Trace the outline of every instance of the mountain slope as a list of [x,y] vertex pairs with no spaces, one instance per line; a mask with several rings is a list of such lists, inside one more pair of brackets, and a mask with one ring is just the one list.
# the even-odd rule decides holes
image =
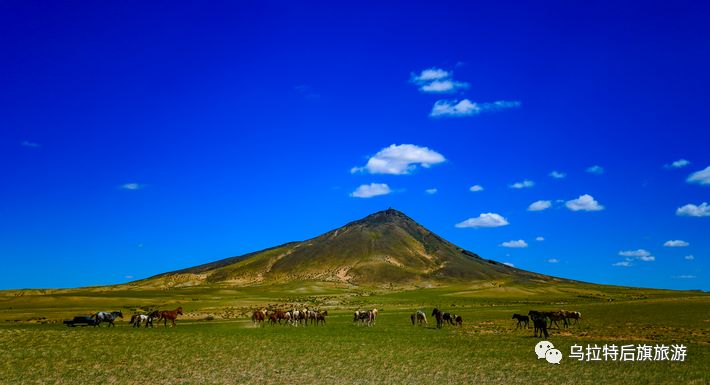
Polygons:
[[239,285],[300,280],[334,281],[360,285],[420,284],[449,281],[494,280],[559,280],[554,278],[510,267],[494,261],[482,259],[477,255],[456,246],[438,236],[397,210],[389,209],[371,215],[306,241],[290,243],[237,257],[233,257],[194,267],[158,275],[135,283],[166,286],[188,286],[209,283],[219,283]]

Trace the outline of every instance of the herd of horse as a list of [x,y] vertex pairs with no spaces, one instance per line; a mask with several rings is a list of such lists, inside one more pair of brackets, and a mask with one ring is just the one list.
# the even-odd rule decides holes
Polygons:
[[[446,324],[461,326],[463,322],[461,316],[454,314],[440,311],[438,308],[434,308],[431,315],[436,321],[436,328],[442,328]],[[428,326],[426,315],[422,310],[417,310],[416,312],[410,315],[411,325]]]
[[[254,326],[261,326],[267,322],[271,325],[281,324],[293,326],[326,325],[327,310],[313,310],[306,307],[302,309],[293,309],[286,311],[278,309],[274,310],[261,309],[253,312],[251,318]],[[577,324],[581,317],[581,312],[561,310],[555,311],[544,311],[530,310],[527,315],[513,314],[512,319],[518,320],[515,329],[522,328],[527,329],[531,320],[533,324],[535,337],[549,337],[548,329],[554,324],[560,330],[558,321],[562,321],[564,328],[568,328],[572,323]],[[156,310],[146,314],[133,314],[129,323],[134,327],[153,327],[153,323],[157,318],[158,326],[161,320],[166,328],[169,320],[175,328],[177,316],[183,314],[182,306],[172,310]],[[462,326],[463,321],[461,316],[434,308],[431,315],[436,321],[436,327],[441,328],[446,324],[457,326]],[[374,326],[379,312],[377,308],[369,310],[356,310],[353,314],[353,323],[368,326]],[[124,319],[121,310],[113,312],[98,312],[90,316],[94,321],[94,326],[98,326],[102,323],[107,323],[109,327],[115,326],[114,321],[118,318]],[[418,310],[410,316],[411,325],[429,326],[425,312]]]
[[568,311],[564,310],[554,311],[542,311],[530,310],[527,315],[513,314],[512,319],[517,319],[516,329],[521,328],[529,328],[529,323],[532,319],[534,330],[534,336],[538,338],[538,332],[541,338],[543,334],[546,339],[549,335],[548,328],[552,328],[553,322],[559,330],[560,329],[558,321],[563,321],[563,328],[568,328],[572,323],[577,324],[581,317],[581,313],[577,311]]
[[[173,328],[176,324],[177,315],[183,315],[182,307],[178,307],[177,309],[171,310],[156,310],[146,314],[133,314],[129,323],[134,327],[140,327],[143,323],[147,329],[147,327],[153,327],[153,322],[156,318],[159,325],[161,319],[164,323],[165,327],[167,327],[167,322],[171,320]],[[99,326],[103,322],[107,323],[108,327],[115,326],[114,321],[118,318],[124,319],[121,311],[116,311],[112,312],[97,312],[90,317],[94,320],[94,326]]]
[[297,326],[301,325],[305,326],[312,325],[320,325],[325,326],[328,314],[328,310],[311,310],[307,308],[300,309],[302,310],[294,309],[286,311],[280,309],[274,310],[262,309],[253,312],[251,318],[254,326],[260,326],[267,322],[271,325],[281,324],[293,326]]

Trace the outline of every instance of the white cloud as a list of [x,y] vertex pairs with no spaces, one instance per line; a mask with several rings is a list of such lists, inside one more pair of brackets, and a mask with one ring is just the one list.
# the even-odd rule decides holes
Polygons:
[[411,74],[411,82],[414,83],[419,84],[449,78],[452,74],[448,71],[433,67],[428,69],[422,70],[420,74],[418,75],[414,73]]
[[422,147],[410,144],[397,145],[393,144],[381,150],[369,159],[366,165],[362,167],[353,167],[350,173],[365,172],[373,174],[387,174],[400,175],[409,174],[415,170],[418,165],[425,168],[429,168],[432,165],[444,162],[446,160],[443,155],[426,147]]
[[133,279],[135,277],[132,275],[127,275],[123,278],[129,279]]
[[534,239],[537,241],[544,241],[545,239],[544,237],[540,236],[539,236]]
[[507,241],[500,244],[500,246],[508,248],[527,248],[528,244],[523,240],[510,240],[512,241]]
[[685,261],[686,260],[691,261],[695,259],[694,255],[686,255],[688,256],[684,256]]
[[539,200],[530,204],[527,210],[530,211],[541,211],[550,208],[552,204],[551,201],[547,200]]
[[604,209],[604,206],[594,199],[591,195],[587,194],[583,194],[576,199],[570,200],[565,203],[565,206],[569,209],[573,211],[599,211]]
[[549,176],[556,179],[560,179],[565,178],[567,174],[563,172],[554,171],[553,169],[553,171],[549,173]]
[[670,241],[666,241],[664,244],[665,247],[684,247],[689,246],[689,243],[685,241],[681,240],[668,240]]
[[516,266],[512,263],[508,262],[503,262],[504,265],[511,267],[515,267]]
[[351,197],[362,198],[369,198],[382,195],[386,195],[392,192],[387,184],[376,183],[372,183],[368,185],[364,184],[358,187],[355,191],[350,194]]
[[461,100],[440,100],[435,103],[429,116],[434,118],[443,117],[463,117],[477,115],[484,112],[494,112],[506,109],[519,107],[522,104],[518,101],[498,101],[490,103],[479,103],[473,102],[468,99]]
[[131,190],[138,190],[143,188],[144,186],[144,185],[137,183],[126,183],[121,186],[122,189]]
[[599,175],[603,174],[605,170],[604,169],[604,168],[598,165],[594,165],[592,166],[587,168],[586,171],[589,173]]
[[438,189],[436,188],[429,188],[431,189],[427,189],[424,191],[428,194],[432,195],[437,193],[438,191]]
[[427,93],[453,93],[460,89],[465,89],[469,87],[469,84],[465,82],[453,81],[453,72],[432,67],[424,70],[419,74],[412,73],[410,80],[411,82],[420,86],[419,91]]
[[[618,253],[620,256],[631,257],[635,258],[639,260],[648,262],[651,261],[655,261],[655,257],[648,251],[643,249],[636,249],[638,250],[633,250],[621,251]],[[632,259],[627,258],[627,261],[630,261]]]
[[551,263],[559,263],[559,260],[555,258],[551,258],[546,260],[548,261],[546,262]]
[[613,264],[611,265],[613,266],[628,267],[632,266],[632,263],[629,261],[621,261]]
[[423,85],[419,88],[421,92],[432,93],[450,93],[454,92],[459,89],[465,89],[469,87],[469,83],[455,81],[448,79],[444,80],[437,80]]
[[521,182],[517,182],[508,186],[511,188],[517,189],[528,188],[533,187],[535,183],[533,181],[529,180],[525,180]]
[[697,171],[691,174],[687,179],[687,183],[697,183],[703,185],[710,185],[710,165],[704,169]]
[[478,217],[474,218],[470,218],[466,220],[455,225],[455,227],[460,228],[488,228],[499,227],[504,226],[509,224],[507,219],[496,213],[481,213]]
[[671,278],[680,279],[694,279],[697,277],[694,275],[677,275],[679,276],[674,276]]
[[29,141],[24,141],[20,143],[22,144],[21,145],[25,147],[37,148],[41,146],[38,143]]
[[469,188],[469,191],[474,192],[479,192],[484,190],[484,188],[480,185],[474,185]]
[[620,256],[633,257],[646,257],[651,256],[650,252],[644,249],[636,249],[638,250],[633,250],[621,251],[618,253]]
[[710,216],[710,206],[706,202],[702,202],[699,206],[692,204],[686,204],[685,206],[679,207],[676,211],[676,215],[681,216],[701,217],[705,217]]
[[681,168],[686,166],[690,164],[691,162],[685,159],[680,159],[668,164],[664,165],[665,168]]

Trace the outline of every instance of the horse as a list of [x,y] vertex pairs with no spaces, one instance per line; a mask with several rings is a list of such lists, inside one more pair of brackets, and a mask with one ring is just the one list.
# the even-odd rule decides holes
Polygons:
[[374,325],[376,321],[376,319],[378,315],[378,310],[379,309],[375,308],[371,310],[372,314],[372,324]]
[[164,322],[164,326],[167,327],[167,320],[171,320],[173,328],[174,327],[176,327],[176,319],[178,315],[183,315],[182,307],[178,307],[177,309],[168,311],[167,310],[163,311],[159,312],[158,324],[162,319]]
[[317,324],[319,320],[318,318],[318,314],[321,312],[317,312],[313,310],[309,310],[307,311],[306,320],[306,325],[310,320],[311,325],[316,324]]
[[[281,324],[281,320],[287,320],[286,314],[287,313],[282,310],[279,309],[274,312],[273,315],[276,321],[280,324]],[[274,324],[276,323],[275,321]]]
[[146,326],[146,328],[150,321],[151,325],[152,325],[152,320],[151,320],[149,315],[143,314],[133,314],[129,323],[135,328],[136,327],[140,327],[141,323],[145,322]]
[[160,316],[160,312],[159,310],[155,310],[148,314],[147,322],[146,320],[145,327],[147,328],[149,325],[151,328],[155,325],[153,325],[153,321]]
[[306,327],[308,323],[308,308],[305,308],[300,311],[299,312],[299,316],[298,320],[299,324],[304,324]]
[[280,320],[275,312],[273,312],[268,314],[268,321],[271,326],[275,325],[278,322],[280,322]]
[[115,319],[119,317],[123,320],[123,315],[121,311],[116,311],[112,312],[97,312],[90,317],[96,320],[94,326],[100,326],[100,322],[108,322],[110,328],[112,326],[116,327],[114,323]]
[[455,325],[454,321],[454,317],[456,316],[451,316],[453,315],[447,312],[443,312],[442,315],[443,320],[447,322],[452,325]]
[[[565,315],[566,318],[574,320],[574,324],[576,325],[581,317],[581,313],[577,311],[563,311]],[[571,321],[568,322],[571,324]]]
[[539,332],[541,338],[544,334],[545,339],[549,336],[547,329],[547,318],[545,314],[537,311],[532,310],[528,312],[530,318],[533,322],[534,328],[534,336],[537,337]]
[[325,317],[328,316],[328,311],[326,310],[324,311],[318,311],[316,314],[316,325],[318,325],[321,321],[323,325],[324,327],[326,323],[326,321]]
[[552,328],[552,327],[553,322],[556,326],[558,330],[560,328],[557,322],[558,321],[562,321],[563,323],[564,328],[568,328],[568,323],[564,311],[551,311],[549,312],[543,312],[543,316],[544,314],[550,321],[549,326],[547,327]]
[[459,315],[454,315],[453,317],[455,322],[457,326],[462,326],[462,317]]
[[365,311],[359,311],[359,310],[354,312],[354,317],[353,322],[357,322],[358,320],[361,324],[365,324],[368,326],[372,326],[374,321],[374,316],[373,311],[369,310]]
[[438,308],[434,308],[431,315],[436,319],[437,323],[437,328],[442,328],[444,324],[443,318],[443,314]]
[[417,310],[415,314],[412,315],[413,319],[412,318],[412,323],[414,324],[416,319],[416,322],[420,325],[425,324],[423,325],[428,325],[427,319],[425,313],[421,310]]
[[527,328],[530,326],[528,326],[530,318],[529,316],[522,315],[515,313],[512,317],[512,319],[517,319],[516,330],[521,327]]
[[253,323],[255,327],[258,325],[263,325],[264,319],[265,321],[265,316],[263,311],[254,311],[251,318]]

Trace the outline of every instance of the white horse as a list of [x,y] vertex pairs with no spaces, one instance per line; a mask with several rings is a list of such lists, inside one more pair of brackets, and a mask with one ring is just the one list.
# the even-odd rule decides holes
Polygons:
[[141,323],[145,323],[145,327],[151,326],[152,328],[153,324],[153,317],[149,315],[145,314],[136,314],[132,316],[130,323],[134,327],[140,327]]
[[109,322],[109,327],[113,326],[115,327],[114,320],[119,317],[123,320],[123,315],[121,311],[115,311],[113,312],[98,312],[90,317],[95,319],[95,326],[100,326],[100,322]]
[[422,322],[423,324],[428,326],[428,325],[427,319],[425,313],[421,310],[417,310],[416,315],[416,319],[421,326]]

